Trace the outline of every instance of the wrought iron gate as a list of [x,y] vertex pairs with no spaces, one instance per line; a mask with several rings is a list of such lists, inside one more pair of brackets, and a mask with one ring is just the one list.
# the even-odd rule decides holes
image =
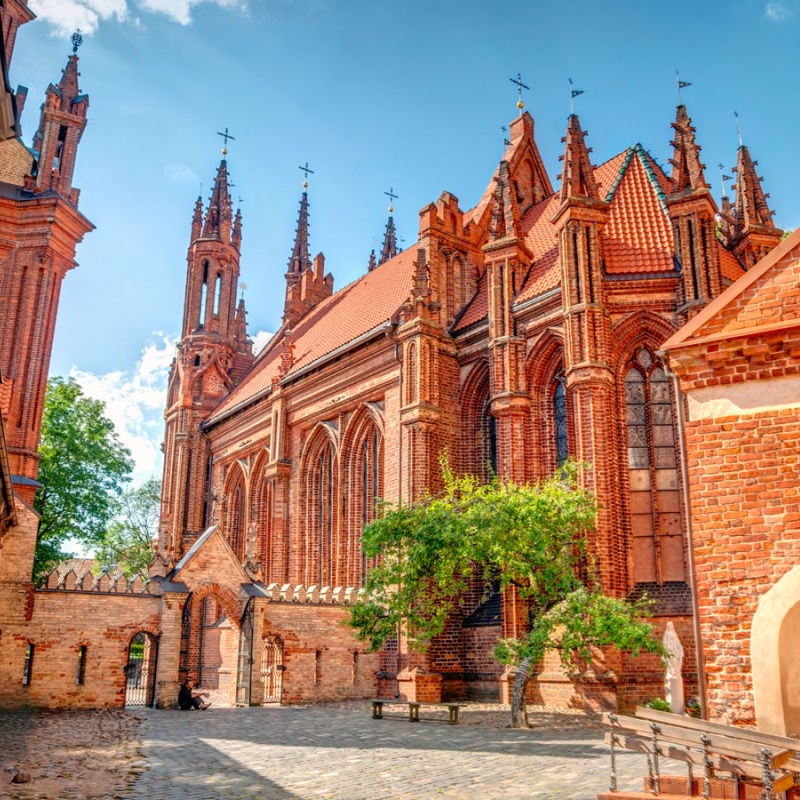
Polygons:
[[240,628],[237,679],[236,704],[242,706],[249,706],[251,697],[251,685],[253,637],[253,612],[254,598],[251,597],[247,602],[241,620]]
[[129,646],[127,663],[124,668],[126,676],[126,683],[125,706],[152,706],[155,698],[156,672],[158,648],[158,640],[154,635],[144,632],[139,632],[133,637]]
[[282,676],[285,668],[283,664],[283,644],[280,638],[276,636],[264,638],[261,665],[261,676],[264,693],[262,703],[280,703],[282,694]]

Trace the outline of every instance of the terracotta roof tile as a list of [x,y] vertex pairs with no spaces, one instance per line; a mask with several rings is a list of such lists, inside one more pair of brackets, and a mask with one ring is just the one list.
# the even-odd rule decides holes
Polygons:
[[672,232],[665,204],[663,187],[658,178],[661,171],[638,145],[626,152],[618,174],[609,193],[610,204],[608,221],[603,233],[603,249],[607,274],[669,272],[674,271],[673,246]]
[[[311,309],[291,330],[294,360],[288,375],[290,376],[390,319],[408,297],[411,289],[417,249],[415,245],[346,286]],[[282,343],[285,331],[283,326],[261,351],[250,372],[211,415],[208,421],[213,421],[235,408],[245,404],[270,387],[281,363]]]

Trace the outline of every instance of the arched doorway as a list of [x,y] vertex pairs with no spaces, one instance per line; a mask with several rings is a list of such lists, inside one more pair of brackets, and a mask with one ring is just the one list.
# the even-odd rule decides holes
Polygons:
[[282,694],[282,676],[285,668],[283,664],[283,642],[279,636],[268,636],[263,639],[261,666],[261,674],[262,684],[264,688],[263,703],[280,703]]
[[158,646],[158,640],[154,635],[144,631],[140,631],[133,636],[129,645],[127,661],[124,668],[126,680],[125,707],[148,707],[153,705],[155,697],[156,673]]

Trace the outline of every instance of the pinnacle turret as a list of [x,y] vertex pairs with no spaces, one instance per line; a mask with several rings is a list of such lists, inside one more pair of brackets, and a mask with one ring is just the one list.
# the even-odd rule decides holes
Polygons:
[[232,206],[229,194],[227,164],[226,159],[223,157],[218,168],[214,185],[204,219],[202,234],[203,238],[219,239],[226,242],[230,239],[232,215]]
[[309,253],[308,208],[308,196],[305,190],[301,198],[297,225],[293,249],[288,263],[287,278],[298,278],[311,264]]
[[378,262],[379,265],[391,259],[397,254],[396,239],[396,232],[393,217],[390,211],[387,223],[382,248],[380,258]]
[[562,140],[565,144],[565,152],[561,159],[563,163],[563,170],[561,178],[560,201],[563,203],[574,197],[581,197],[593,200],[600,200],[598,190],[589,156],[591,149],[586,146],[585,141],[586,131],[582,130],[578,116],[573,113],[568,117],[567,134]]
[[675,132],[675,138],[671,143],[674,149],[673,156],[670,162],[673,167],[671,179],[672,183],[671,193],[676,194],[698,190],[706,190],[708,185],[705,180],[703,171],[706,166],[701,163],[700,156],[701,147],[696,142],[695,131],[684,105],[678,105],[676,112],[676,120],[672,125]]

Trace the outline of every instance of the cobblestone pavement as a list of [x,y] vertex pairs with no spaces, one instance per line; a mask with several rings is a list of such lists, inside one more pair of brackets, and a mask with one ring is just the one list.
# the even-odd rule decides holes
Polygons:
[[[444,712],[412,725],[398,709],[384,710],[385,720],[372,720],[368,701],[311,706],[233,709],[213,707],[205,712],[142,710],[133,715],[117,712],[95,712],[118,717],[117,732],[121,739],[105,753],[99,745],[93,752],[97,762],[109,757],[117,766],[77,786],[66,778],[62,792],[43,786],[37,776],[19,788],[0,783],[0,798],[86,798],[110,800],[242,800],[250,797],[265,800],[477,800],[591,800],[608,787],[610,759],[597,718],[565,713],[532,713],[533,730],[523,731],[507,728],[509,711],[499,706],[465,707],[460,725],[447,725]],[[639,788],[645,766],[642,755],[623,753],[617,759],[619,789]],[[57,713],[50,716],[60,738],[91,715],[74,713],[71,722],[55,724]],[[14,757],[5,747],[3,719],[0,715],[0,769]],[[128,760],[125,769],[117,769],[122,755]],[[47,738],[47,727],[39,726],[38,735]]]

